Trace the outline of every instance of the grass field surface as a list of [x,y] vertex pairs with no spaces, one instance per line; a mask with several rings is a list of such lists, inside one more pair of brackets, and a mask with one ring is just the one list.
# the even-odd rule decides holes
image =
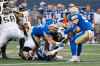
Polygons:
[[100,45],[98,44],[99,45],[95,44],[97,45],[90,44],[86,45],[88,44],[84,44],[82,56],[81,54],[81,62],[79,63],[69,63],[68,60],[71,56],[70,50],[68,46],[66,47],[65,48],[62,53],[61,51],[59,54],[59,55],[63,55],[64,56],[64,60],[60,61],[47,61],[49,62],[45,61],[27,61],[23,60],[18,57],[18,52],[17,48],[16,48],[18,44],[15,42],[10,42],[7,49],[7,57],[8,55],[9,59],[4,59],[0,58],[0,66],[100,66]]

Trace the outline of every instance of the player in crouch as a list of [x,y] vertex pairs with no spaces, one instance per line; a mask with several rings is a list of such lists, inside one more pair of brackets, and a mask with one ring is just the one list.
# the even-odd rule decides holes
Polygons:
[[[23,47],[26,48],[24,47],[31,48],[26,51],[24,48],[23,52],[24,56],[26,59],[26,60],[31,58],[31,59],[35,57],[40,60],[50,60],[59,59],[59,60],[64,58],[61,56],[57,56],[57,53],[63,49],[64,47],[62,40],[62,38],[58,32],[55,31],[57,30],[56,26],[52,25],[49,26],[49,31],[46,32],[46,34],[44,30],[46,29],[42,27],[34,27],[32,31],[32,35],[34,43],[33,42],[34,45],[31,44],[30,47],[28,43]],[[35,52],[34,50],[35,48]]]
[[80,32],[75,34],[70,37],[70,47],[72,55],[72,58],[68,61],[75,62],[80,62],[80,56],[82,49],[82,44],[89,40],[93,37],[92,32],[93,34],[92,30],[93,31],[92,25],[88,20],[84,19],[84,17],[80,15],[78,7],[73,4],[71,4],[71,7],[70,5],[69,10],[70,14],[68,18],[72,24],[73,25],[66,30],[65,31],[66,35],[67,34],[70,32],[74,32],[72,31],[76,28],[74,27],[79,27],[80,28]]

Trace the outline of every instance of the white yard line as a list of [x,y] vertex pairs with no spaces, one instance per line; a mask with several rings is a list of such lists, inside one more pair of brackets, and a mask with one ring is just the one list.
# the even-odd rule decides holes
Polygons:
[[86,45],[93,45],[100,46],[100,44],[83,44]]
[[[35,62],[31,63],[21,63],[9,64],[0,64],[0,66],[15,66],[28,65],[45,65],[52,64],[50,65],[54,64],[52,65],[59,64],[70,64],[72,62],[67,62],[69,61],[65,62],[59,62],[47,63],[41,63],[43,62],[39,63],[33,63]],[[89,63],[94,64],[95,63],[100,64],[100,62],[94,62],[88,61],[90,62],[86,61],[82,61],[84,62],[80,62],[79,64],[91,64]]]
[[[70,64],[70,62],[48,62],[47,63],[45,62],[46,63],[42,62],[38,63],[40,62],[36,63],[33,61],[33,63],[26,63],[28,62],[24,63],[16,63],[12,64],[14,63],[10,64],[12,63],[4,64],[0,64],[0,66],[15,66],[28,65],[28,66],[31,65],[45,65],[52,64],[50,65],[55,64],[53,65],[58,64]],[[100,62],[99,61],[95,62],[94,60],[94,62],[90,60],[85,61],[79,63],[81,64],[90,64],[91,62],[91,64],[95,63],[99,64]],[[81,55],[100,55],[98,52],[98,54],[92,53],[84,53]],[[86,45],[91,45],[100,46],[100,44],[83,44]],[[9,54],[13,52],[14,51],[8,51],[7,53]]]
[[84,53],[81,55],[91,55],[91,56],[95,55],[99,55],[100,57],[100,54],[90,53]]
[[32,64],[30,65],[34,64],[37,65],[41,65],[54,64],[61,64],[65,62],[59,62],[47,63],[41,63],[43,62],[39,63],[33,63],[35,62],[31,63],[18,63],[12,64],[14,63],[10,64],[0,64],[0,66],[5,66],[10,65],[10,66],[23,65],[27,65]]

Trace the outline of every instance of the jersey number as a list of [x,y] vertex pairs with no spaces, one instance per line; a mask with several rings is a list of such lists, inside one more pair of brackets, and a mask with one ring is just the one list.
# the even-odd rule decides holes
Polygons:
[[11,16],[7,17],[3,17],[3,19],[4,23],[13,22],[15,22],[15,17],[14,16]]

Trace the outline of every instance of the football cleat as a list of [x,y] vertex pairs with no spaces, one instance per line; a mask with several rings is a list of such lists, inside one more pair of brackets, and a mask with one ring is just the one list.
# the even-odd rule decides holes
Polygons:
[[71,60],[70,58],[69,61],[70,62],[80,62],[80,58],[77,56],[72,56]]

